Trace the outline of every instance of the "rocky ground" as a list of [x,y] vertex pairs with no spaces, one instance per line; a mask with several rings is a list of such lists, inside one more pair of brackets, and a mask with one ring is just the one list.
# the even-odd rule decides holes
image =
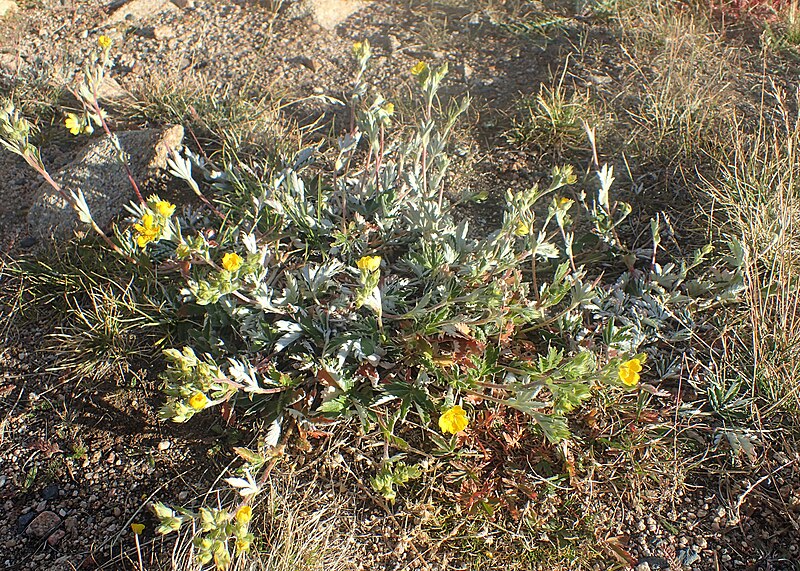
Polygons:
[[[329,98],[341,98],[352,78],[350,48],[354,41],[369,38],[376,56],[368,78],[374,86],[404,101],[411,81],[408,71],[419,59],[451,65],[448,93],[470,92],[477,101],[461,143],[465,157],[461,183],[476,191],[534,182],[549,163],[535,153],[507,146],[502,131],[520,93],[531,94],[557,74],[567,52],[575,52],[575,34],[512,34],[503,26],[502,11],[471,7],[468,2],[430,2],[323,0],[296,2],[133,0],[128,2],[28,1],[0,2],[0,88],[23,98],[25,86],[38,86],[37,97],[61,97],[56,86],[68,81],[102,33],[113,38],[115,96],[143,100],[154,86],[200,86],[220,95],[234,92],[245,98],[277,93],[286,99],[288,114],[303,127],[331,109]],[[13,570],[134,569],[132,521],[149,525],[141,540],[148,558],[166,545],[154,535],[147,504],[155,499],[187,505],[209,491],[230,458],[230,447],[247,440],[247,433],[221,436],[218,423],[178,427],[157,422],[156,411],[160,403],[156,377],[147,367],[125,373],[123,385],[85,383],[61,372],[47,348],[53,323],[10,324],[0,350],[0,566]],[[749,569],[762,571],[800,568],[800,455],[777,450],[754,471],[740,467],[700,471],[674,489],[639,498],[619,498],[606,489],[592,499],[610,507],[601,521],[606,560],[639,569]],[[337,569],[467,569],[469,554],[455,555],[446,548],[454,540],[420,531],[428,520],[419,504],[399,502],[391,517],[360,488],[342,483],[366,460],[353,441],[351,448],[330,450],[313,462],[315,470],[297,468],[311,488],[338,505],[350,555]],[[0,243],[7,254],[25,253],[40,240],[28,215],[41,185],[11,153],[0,153]],[[604,26],[567,18],[562,26],[581,31],[587,46],[570,66],[570,77],[576,88],[611,97],[634,73],[615,48],[617,40]],[[44,149],[45,160],[54,172],[74,159],[82,149],[62,134],[51,137]],[[477,224],[491,225],[497,212],[490,207],[474,207]],[[145,119],[128,116],[120,127],[127,129],[153,126]],[[3,317],[18,309],[11,291],[0,308]],[[657,176],[650,184],[668,198],[679,190],[661,187]],[[5,290],[18,283],[3,275]],[[60,129],[63,116],[51,120]]]

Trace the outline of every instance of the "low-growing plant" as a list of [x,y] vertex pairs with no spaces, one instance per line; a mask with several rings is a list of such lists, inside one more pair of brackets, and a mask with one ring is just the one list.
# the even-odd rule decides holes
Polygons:
[[[449,136],[469,104],[468,96],[443,102],[438,93],[449,69],[420,62],[409,71],[415,80],[419,112],[405,129],[395,125],[394,105],[365,83],[371,48],[366,40],[352,46],[357,69],[349,106],[352,118],[349,128],[331,145],[330,162],[319,147],[304,148],[259,173],[225,155],[219,165],[189,150],[170,156],[170,172],[189,186],[202,203],[180,207],[159,196],[141,197],[129,207],[130,217],[109,236],[98,228],[79,192],[68,196],[82,221],[128,264],[135,280],[158,280],[164,299],[193,324],[177,346],[166,349],[161,419],[181,423],[216,408],[227,421],[263,419],[269,427],[253,449],[236,448],[244,463],[224,481],[241,496],[234,505],[187,509],[154,504],[162,534],[193,524],[196,560],[223,569],[253,545],[252,506],[284,451],[289,434],[351,421],[365,432],[377,432],[385,442],[382,460],[370,484],[390,502],[424,472],[411,456],[417,453],[398,430],[413,418],[432,453],[461,471],[469,506],[496,506],[500,485],[483,492],[469,488],[483,470],[458,457],[466,432],[493,407],[548,447],[570,438],[569,416],[598,391],[636,391],[643,374],[663,379],[675,371],[665,345],[692,335],[696,310],[732,299],[743,280],[735,265],[728,271],[702,273],[710,248],[698,251],[693,260],[659,263],[660,224],[652,222],[650,249],[626,245],[619,231],[632,207],[612,198],[613,168],[605,166],[581,189],[571,166],[555,166],[544,183],[505,192],[506,208],[501,226],[481,238],[469,238],[469,220],[459,218],[447,197]],[[102,38],[98,57],[86,65],[76,93],[86,113],[67,116],[66,127],[79,134],[98,124],[113,138],[92,90],[109,62],[110,43]],[[0,140],[51,181],[37,151],[27,140],[31,125],[7,102],[0,117]],[[593,257],[575,250],[576,232],[593,236],[592,247],[607,258],[620,276],[610,285],[582,261]]]

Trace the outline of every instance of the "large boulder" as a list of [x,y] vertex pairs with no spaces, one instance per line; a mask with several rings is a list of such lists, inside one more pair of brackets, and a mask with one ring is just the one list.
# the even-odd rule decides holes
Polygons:
[[[104,135],[88,144],[73,161],[54,174],[53,178],[68,192],[82,190],[95,221],[102,228],[107,228],[113,219],[123,212],[124,205],[135,199],[135,194],[125,169],[120,162],[114,145],[110,137]],[[134,178],[141,187],[166,168],[169,149],[181,149],[184,133],[182,126],[172,126],[162,129],[149,129],[117,133],[119,141],[125,153]],[[32,236],[45,238],[56,238],[69,236],[82,226],[70,205],[49,185],[45,183],[40,188],[28,213],[27,219]]]

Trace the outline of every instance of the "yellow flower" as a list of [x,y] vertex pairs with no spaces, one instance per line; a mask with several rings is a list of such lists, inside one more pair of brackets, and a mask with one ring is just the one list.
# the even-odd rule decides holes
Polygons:
[[235,518],[236,522],[240,525],[245,525],[249,523],[252,518],[252,508],[248,505],[242,505],[236,510],[235,514]]
[[385,102],[381,108],[385,112],[387,116],[391,116],[394,114],[395,108],[394,104],[390,102]]
[[529,227],[524,221],[520,220],[517,224],[514,233],[518,236],[525,236],[529,234]]
[[439,428],[445,433],[455,434],[464,430],[467,426],[469,421],[463,408],[459,405],[455,405],[442,414],[439,419]]
[[381,256],[364,256],[359,259],[356,263],[357,267],[361,270],[372,272],[378,271],[380,267],[381,261]]
[[161,200],[156,202],[154,206],[154,210],[163,217],[168,218],[175,212],[176,206],[167,201]]
[[353,43],[352,48],[353,53],[357,55],[360,54],[363,48],[363,42],[359,41],[357,41]]
[[569,205],[573,202],[572,200],[566,197],[562,197],[559,201],[558,204],[561,208],[566,207]]
[[619,376],[623,383],[628,386],[635,386],[639,381],[640,377],[639,373],[642,369],[641,361],[637,358],[634,358],[620,365],[619,372]]
[[158,240],[162,230],[161,226],[155,221],[155,217],[151,214],[145,213],[142,217],[141,223],[133,225],[133,227],[138,234],[136,238],[136,242],[140,248],[144,248],[149,243]]
[[131,529],[136,535],[140,535],[143,531],[145,527],[145,525],[140,523],[132,523],[131,525]]
[[209,402],[207,396],[202,392],[198,391],[189,398],[188,402],[191,407],[196,410],[203,410]]
[[242,257],[235,253],[227,253],[223,256],[222,263],[222,267],[226,270],[230,272],[234,272],[238,270],[242,265],[243,261]]
[[420,61],[411,68],[411,74],[414,76],[419,76],[428,70],[428,65],[424,61]]
[[100,37],[99,35],[97,42],[101,49],[106,50],[107,50],[111,47],[112,43],[112,42],[111,38],[105,35],[101,35]]
[[237,553],[242,553],[246,552],[250,549],[251,543],[250,538],[240,538],[236,540],[235,545]]
[[79,135],[83,131],[83,127],[79,118],[76,114],[69,113],[66,118],[65,123],[66,128],[74,135]]

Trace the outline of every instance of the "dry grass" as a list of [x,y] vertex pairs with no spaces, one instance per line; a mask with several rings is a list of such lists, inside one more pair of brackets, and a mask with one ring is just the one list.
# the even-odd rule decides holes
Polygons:
[[721,173],[718,180],[708,181],[708,191],[729,219],[722,231],[741,239],[744,250],[744,258],[747,269],[747,311],[733,351],[745,351],[744,364],[738,359],[741,372],[751,383],[753,394],[761,397],[767,405],[760,411],[763,416],[777,410],[791,411],[800,424],[800,384],[797,380],[800,369],[800,316],[798,312],[798,279],[800,275],[800,186],[800,119],[790,109],[800,101],[800,92],[795,93],[791,103],[779,88],[772,86],[766,94],[758,132],[749,137],[734,129],[731,151],[728,162],[720,164]]

